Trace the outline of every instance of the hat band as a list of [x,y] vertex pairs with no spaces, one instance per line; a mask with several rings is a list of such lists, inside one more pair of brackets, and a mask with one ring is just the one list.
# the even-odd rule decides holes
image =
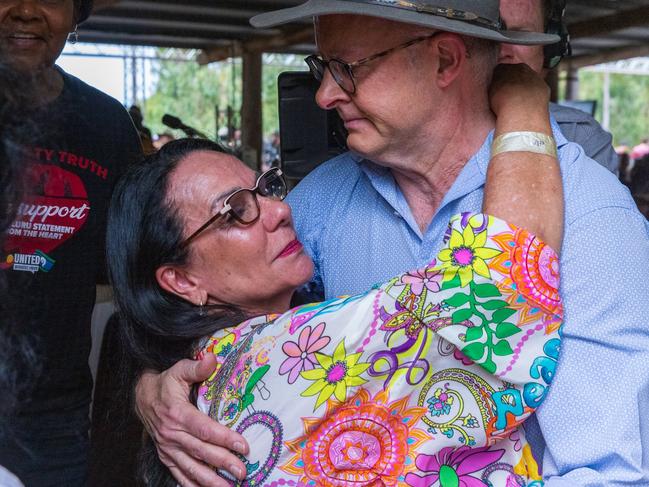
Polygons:
[[476,24],[495,30],[502,30],[502,23],[500,18],[495,22],[487,18],[482,17],[472,12],[449,8],[430,6],[421,1],[397,0],[348,0],[358,3],[370,4],[383,6],[394,7],[447,18],[454,20],[458,20]]

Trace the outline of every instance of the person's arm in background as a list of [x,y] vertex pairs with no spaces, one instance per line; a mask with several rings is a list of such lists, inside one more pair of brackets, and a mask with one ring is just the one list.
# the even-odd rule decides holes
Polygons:
[[574,108],[562,106],[554,104],[550,104],[550,111],[552,116],[554,116],[562,132],[567,139],[581,145],[586,155],[597,162],[602,166],[619,176],[619,158],[612,144],[612,135],[608,132],[592,117],[586,113]]
[[[245,476],[242,462],[229,451],[248,452],[241,436],[216,423],[189,403],[188,398],[191,386],[209,377],[214,370],[215,362],[210,353],[200,362],[184,360],[162,374],[144,373],[136,388],[137,410],[147,429],[156,442],[161,460],[183,486],[212,486],[229,485],[204,463],[221,467],[235,474],[238,467]],[[553,174],[558,173],[556,159],[548,156],[524,152],[505,152],[496,157],[490,172],[492,191],[487,195],[485,209],[496,216],[534,231],[556,248],[561,239],[562,203],[560,184],[553,177],[538,178],[539,174],[546,169]],[[549,132],[547,89],[544,85],[534,85],[536,76],[512,65],[508,74],[502,76],[500,89],[494,92],[494,109],[501,117],[497,123],[497,133],[519,130]],[[534,189],[521,181],[535,184]],[[544,217],[539,216],[539,212],[546,212]],[[513,197],[519,204],[512,204]]]

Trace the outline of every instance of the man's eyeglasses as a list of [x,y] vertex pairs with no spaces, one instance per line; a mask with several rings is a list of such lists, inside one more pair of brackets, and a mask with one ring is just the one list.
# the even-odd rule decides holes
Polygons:
[[415,44],[431,38],[440,33],[439,31],[426,36],[418,37],[400,45],[372,55],[351,63],[347,63],[338,59],[325,60],[321,57],[316,55],[311,55],[304,59],[316,80],[321,81],[324,77],[325,69],[329,70],[333,78],[340,87],[349,94],[353,94],[357,91],[353,69],[357,67],[375,60],[398,50],[407,48]]
[[222,218],[228,216],[244,225],[249,225],[257,221],[260,215],[260,209],[257,195],[276,200],[283,200],[287,194],[287,186],[282,174],[281,169],[274,167],[260,175],[256,182],[255,186],[251,188],[245,188],[237,190],[225,198],[221,209],[181,243],[181,248],[185,247],[189,244],[213,223]]

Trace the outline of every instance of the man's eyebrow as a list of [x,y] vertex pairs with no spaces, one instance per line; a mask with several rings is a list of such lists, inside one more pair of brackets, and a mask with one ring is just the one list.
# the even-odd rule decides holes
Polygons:
[[224,199],[236,191],[243,188],[239,187],[241,186],[237,186],[226,190],[218,194],[214,197],[212,201],[211,208],[212,212],[215,212],[220,209],[219,207]]

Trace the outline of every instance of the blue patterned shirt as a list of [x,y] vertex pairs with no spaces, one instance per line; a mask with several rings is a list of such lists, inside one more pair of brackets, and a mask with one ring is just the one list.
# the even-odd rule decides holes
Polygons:
[[[580,146],[567,141],[553,120],[554,135],[558,145],[565,193],[565,232],[561,263],[561,289],[565,312],[562,352],[557,373],[545,403],[528,425],[528,437],[542,466],[546,487],[649,485],[649,413],[645,408],[649,400],[649,223],[638,211],[630,195],[613,174],[587,157]],[[447,194],[425,233],[420,231],[405,199],[390,172],[347,152],[315,169],[289,196],[298,234],[317,266],[314,281],[327,297],[360,292],[405,270],[428,263],[440,250],[449,219],[454,213],[481,211],[492,134],[468,162]]]

